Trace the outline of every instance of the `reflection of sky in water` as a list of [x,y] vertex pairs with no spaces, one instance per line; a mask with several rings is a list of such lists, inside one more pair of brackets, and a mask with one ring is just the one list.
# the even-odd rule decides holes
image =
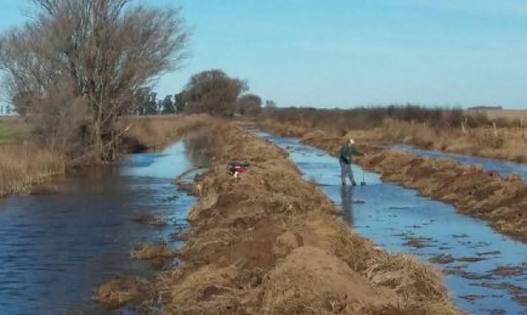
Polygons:
[[[174,178],[192,166],[183,144],[177,144],[160,153],[135,154],[118,167],[109,167],[88,171],[80,176],[67,178],[60,193],[47,195],[14,196],[0,200],[0,314],[58,314],[62,312],[94,314],[108,313],[121,315],[122,311],[106,312],[95,306],[91,300],[92,291],[97,285],[118,275],[137,274],[149,274],[152,270],[143,263],[130,259],[129,250],[138,244],[163,242],[171,239],[171,235],[185,226],[187,213],[195,199],[178,189],[171,183]],[[131,218],[134,212],[145,212],[169,217],[171,224],[163,229],[136,223]],[[183,243],[172,242],[176,248]]]
[[122,171],[123,175],[132,176],[151,177],[169,179],[173,179],[185,171],[191,168],[192,164],[185,158],[186,154],[185,146],[183,142],[179,142],[158,153],[150,153],[131,155],[128,160],[123,165]]
[[[290,153],[290,159],[296,163],[304,174],[305,178],[319,183],[330,199],[344,208],[343,216],[359,234],[374,241],[390,251],[413,254],[426,262],[431,257],[443,254],[451,254],[454,258],[469,257],[482,257],[486,260],[471,263],[457,262],[437,266],[441,268],[450,268],[461,267],[464,271],[484,276],[490,271],[499,266],[520,266],[527,261],[527,245],[510,239],[495,232],[483,222],[457,213],[451,205],[418,196],[415,190],[406,189],[391,183],[383,183],[377,174],[368,172],[364,175],[367,186],[350,187],[342,188],[340,184],[340,169],[336,159],[315,148],[300,144],[297,139],[279,137],[259,132],[259,136],[269,139]],[[521,313],[524,308],[512,298],[511,294],[505,290],[489,289],[480,285],[485,282],[493,284],[505,282],[527,289],[527,276],[502,277],[496,276],[490,279],[469,280],[459,276],[449,275],[446,279],[446,283],[457,305],[471,313],[488,313],[494,309],[502,309],[511,314]],[[404,244],[413,238],[424,238],[426,247],[416,248]],[[362,170],[354,164],[353,169],[357,182],[362,181]],[[483,295],[481,299],[472,302],[460,297],[468,295]],[[483,254],[500,250],[500,254]]]
[[470,165],[479,164],[483,169],[496,172],[503,176],[507,176],[513,173],[519,174],[524,180],[527,180],[527,164],[516,163],[508,161],[492,159],[480,157],[463,155],[459,154],[444,152],[420,149],[410,145],[404,145],[400,144],[391,146],[388,149],[406,152],[420,156],[433,159],[448,159],[456,161],[462,164]]

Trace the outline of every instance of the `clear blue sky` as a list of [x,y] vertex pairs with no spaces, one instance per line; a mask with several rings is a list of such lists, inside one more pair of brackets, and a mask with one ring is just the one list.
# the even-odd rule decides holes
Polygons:
[[[141,1],[164,6],[182,6],[184,15],[193,32],[191,47],[192,56],[181,71],[161,77],[157,87],[161,95],[178,92],[193,72],[214,68],[222,68],[230,75],[248,80],[252,91],[266,99],[274,99],[280,106],[297,105],[324,107],[344,107],[411,102],[429,105],[502,105],[508,108],[527,108],[527,0],[264,0],[148,0]],[[21,2],[10,0],[0,0],[0,30],[22,23],[24,17],[20,15]]]

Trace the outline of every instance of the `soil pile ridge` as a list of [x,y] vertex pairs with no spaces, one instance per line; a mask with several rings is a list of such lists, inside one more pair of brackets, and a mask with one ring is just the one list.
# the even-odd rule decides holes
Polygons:
[[382,178],[389,181],[393,181],[418,190],[421,194],[440,200],[451,203],[461,212],[487,221],[495,229],[505,234],[527,241],[527,185],[518,175],[512,175],[506,178],[500,177],[497,173],[486,171],[477,166],[467,166],[448,160],[434,160],[421,158],[410,154],[399,152],[384,152],[371,155],[361,161],[363,165],[382,174]]
[[[315,184],[304,181],[294,164],[287,159],[286,153],[269,143],[253,136],[232,124],[219,123],[206,130],[214,142],[214,158],[211,168],[194,183],[193,190],[199,200],[189,216],[190,226],[186,236],[187,242],[180,254],[182,265],[177,269],[161,273],[155,284],[165,313],[170,314],[287,314],[459,314],[452,304],[436,270],[407,256],[392,255],[374,248],[374,244],[353,233],[337,216],[338,211]],[[227,174],[226,164],[234,160],[250,163],[249,171],[236,180]]]

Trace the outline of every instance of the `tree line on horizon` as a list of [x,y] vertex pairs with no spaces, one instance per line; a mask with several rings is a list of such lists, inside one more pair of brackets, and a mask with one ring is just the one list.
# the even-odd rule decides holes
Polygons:
[[[173,95],[168,95],[161,99],[157,99],[157,93],[153,91],[150,87],[140,89],[136,92],[135,99],[135,105],[131,108],[130,115],[138,115],[177,114],[207,113],[214,116],[229,117],[233,117],[237,115],[244,116],[255,116],[261,113],[263,104],[261,96],[246,92],[249,90],[248,83],[239,79],[229,77],[224,71],[217,69],[203,71],[192,76],[186,85],[183,90]],[[268,99],[265,103],[266,107],[276,107],[276,103]]]

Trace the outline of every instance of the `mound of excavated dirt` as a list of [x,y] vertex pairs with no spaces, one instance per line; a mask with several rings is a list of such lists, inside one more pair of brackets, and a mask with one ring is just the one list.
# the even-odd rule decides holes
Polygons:
[[368,156],[362,160],[362,164],[382,174],[383,179],[397,182],[420,191],[423,195],[454,204],[459,211],[487,221],[499,231],[527,241],[527,184],[516,175],[505,178],[500,177],[496,173],[487,171],[475,166],[464,166],[452,161],[424,159],[410,154],[399,152],[382,152]]
[[[374,244],[356,235],[334,215],[339,212],[316,185],[304,181],[295,166],[286,157],[286,153],[265,141],[258,139],[231,124],[217,124],[206,132],[214,141],[214,161],[209,170],[194,185],[193,190],[199,201],[190,214],[186,245],[181,252],[183,264],[179,269],[161,273],[154,285],[167,314],[255,314],[300,313],[322,314],[337,312],[348,314],[458,314],[449,299],[438,272],[410,258],[390,255],[375,248]],[[236,180],[227,174],[225,164],[234,159],[250,163],[249,171]]]
[[280,264],[268,274],[263,283],[263,295],[262,308],[264,313],[273,314],[302,314],[347,313],[364,314],[370,311],[395,302],[396,294],[388,290],[376,290],[368,280],[350,268],[346,263],[334,256],[328,254],[320,248],[304,246],[296,249]]

